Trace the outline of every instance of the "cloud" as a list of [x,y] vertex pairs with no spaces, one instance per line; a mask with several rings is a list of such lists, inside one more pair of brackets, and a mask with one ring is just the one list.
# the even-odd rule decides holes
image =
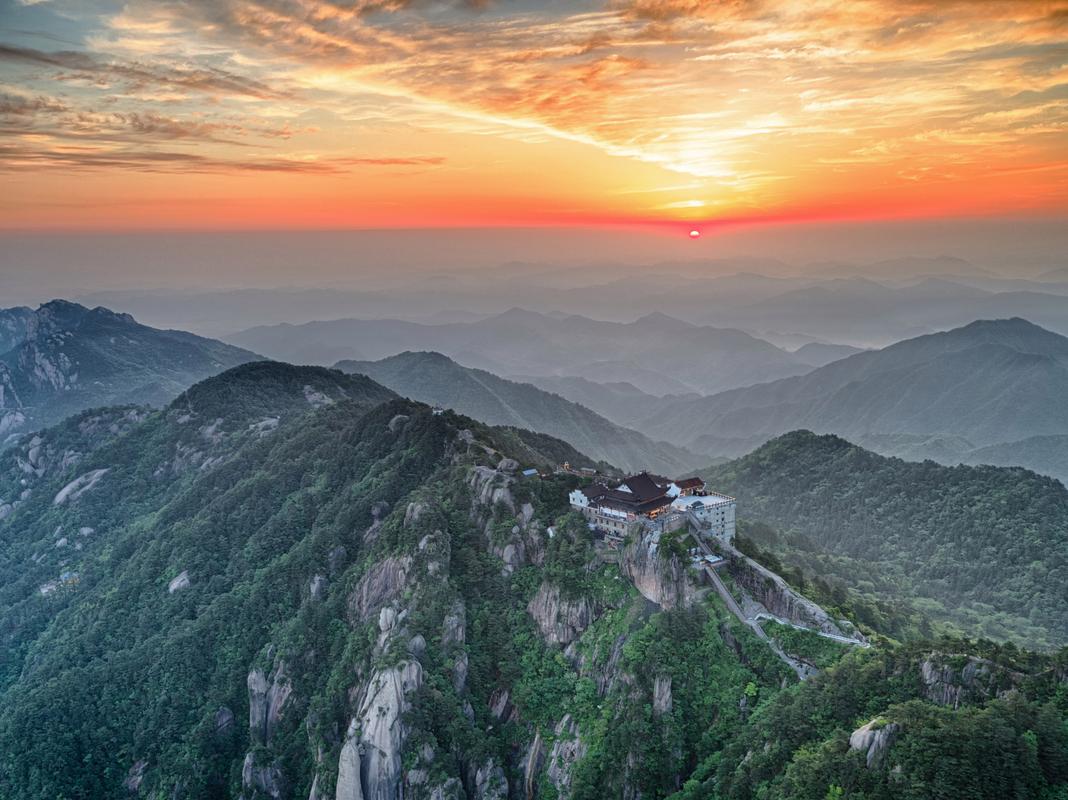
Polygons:
[[[8,110],[10,130],[29,130],[101,144],[154,143],[163,150],[202,147],[188,167],[220,170],[224,161],[281,170],[347,169],[333,150],[316,166],[297,165],[299,153],[312,151],[310,127],[326,126],[318,141],[351,142],[351,129],[505,136],[524,143],[560,140],[693,178],[704,187],[707,205],[780,205],[839,181],[860,195],[908,177],[942,175],[941,165],[968,163],[978,177],[1022,159],[1045,164],[1063,144],[1068,108],[1056,88],[1068,84],[1063,45],[1068,3],[1030,0],[627,0],[560,4],[350,0],[132,0],[85,39],[89,49],[46,51],[0,44],[0,62],[33,74],[34,91]],[[281,162],[243,157],[250,149],[276,150],[282,140],[293,150]],[[51,97],[66,109],[32,108],[34,97]],[[91,155],[70,164],[105,163],[105,155]],[[153,167],[182,161],[143,156]],[[141,158],[121,155],[116,168]],[[374,110],[350,114],[357,102]]]
[[96,170],[102,169],[162,173],[221,173],[268,172],[302,174],[342,174],[358,168],[389,167],[435,167],[445,163],[443,158],[415,156],[315,159],[270,157],[247,159],[225,159],[180,151],[123,149],[109,150],[92,147],[65,146],[37,147],[22,143],[0,143],[0,172],[33,169]]
[[213,67],[187,67],[104,60],[84,52],[67,50],[50,52],[0,43],[0,61],[48,67],[61,71],[58,77],[63,80],[76,80],[116,82],[123,84],[123,90],[129,92],[149,87],[168,87],[200,92],[252,97],[264,99],[284,97],[286,93],[275,90],[261,82]]

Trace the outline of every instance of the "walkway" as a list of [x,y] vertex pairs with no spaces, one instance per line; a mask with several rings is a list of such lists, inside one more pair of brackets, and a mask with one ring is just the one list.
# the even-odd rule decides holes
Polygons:
[[758,620],[747,618],[738,604],[725,585],[717,572],[710,566],[706,564],[705,569],[718,593],[727,606],[729,611],[766,643],[771,650],[798,675],[799,679],[803,680],[819,671],[816,668],[806,663],[788,656],[765,632],[760,625]]

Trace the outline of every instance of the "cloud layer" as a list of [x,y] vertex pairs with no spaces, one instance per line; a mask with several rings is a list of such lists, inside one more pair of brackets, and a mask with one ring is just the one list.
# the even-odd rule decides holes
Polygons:
[[[510,189],[494,182],[502,164],[542,159],[566,182],[569,159],[608,159],[619,170],[598,189],[631,199],[578,209],[576,213],[709,220],[771,214],[880,214],[1063,210],[1068,196],[1068,3],[1019,0],[608,0],[602,3],[444,2],[409,0],[136,0],[90,15],[58,0],[29,8],[43,22],[60,13],[77,20],[78,47],[51,49],[45,24],[38,34],[1,35],[0,82],[0,170],[62,170],[349,173],[380,167],[465,171],[488,199]],[[492,137],[496,160],[480,161],[454,137]]]

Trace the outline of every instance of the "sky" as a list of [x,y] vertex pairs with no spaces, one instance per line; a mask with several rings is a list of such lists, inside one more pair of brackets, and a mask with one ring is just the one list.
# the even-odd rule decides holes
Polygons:
[[1068,3],[1019,0],[578,0],[572,2],[387,0],[0,0],[0,229],[16,231],[507,228],[535,227],[652,230],[681,236],[747,226],[817,225],[882,220],[1059,219],[1068,211]]

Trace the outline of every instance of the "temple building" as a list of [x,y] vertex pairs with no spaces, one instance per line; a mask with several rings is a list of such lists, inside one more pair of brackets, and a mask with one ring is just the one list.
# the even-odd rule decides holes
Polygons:
[[733,540],[735,523],[735,500],[729,496],[707,492],[703,480],[696,477],[674,480],[644,472],[625,478],[613,487],[600,481],[574,490],[569,495],[570,507],[582,513],[592,528],[613,539],[621,539],[636,527],[655,521],[666,529],[677,528],[690,522],[711,533]]

